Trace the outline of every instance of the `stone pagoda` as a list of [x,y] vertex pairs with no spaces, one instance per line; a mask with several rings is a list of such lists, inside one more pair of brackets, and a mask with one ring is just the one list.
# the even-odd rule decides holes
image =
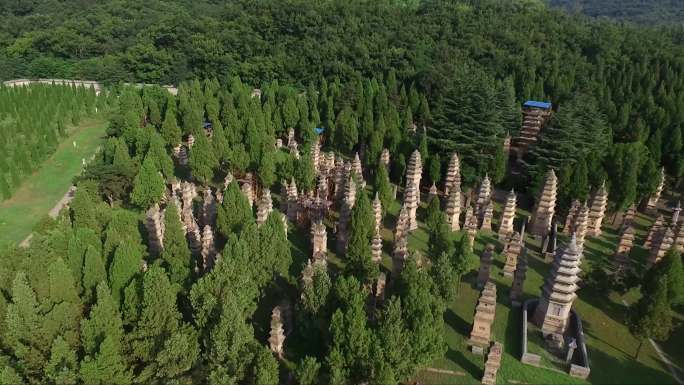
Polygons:
[[659,201],[662,192],[664,188],[665,180],[665,171],[664,166],[661,170],[660,182],[655,192],[652,194],[648,200],[646,208],[646,213],[652,216],[657,214],[657,205]]
[[677,251],[681,252],[684,251],[684,223],[681,223],[677,228],[677,232],[676,234],[674,243],[677,250]]
[[461,211],[461,196],[460,187],[456,186],[451,189],[447,198],[446,209],[446,216],[447,222],[450,226],[451,231],[460,231],[460,223],[459,223]]
[[523,249],[522,253],[518,258],[517,263],[509,296],[512,306],[517,307],[521,306],[521,300],[524,288],[524,283],[528,266],[526,255],[526,249]]
[[632,223],[636,214],[636,208],[635,204],[631,204],[623,216],[622,221],[621,227],[626,227],[631,226]]
[[487,244],[487,245],[480,258],[480,264],[478,272],[477,283],[478,288],[484,287],[485,283],[489,281],[492,262],[493,258],[494,248],[494,244]]
[[494,342],[490,348],[488,353],[483,376],[480,382],[484,385],[495,385],[498,369],[500,368],[502,355],[502,345],[498,342]]
[[658,262],[672,247],[674,243],[674,235],[672,229],[668,227],[660,230],[654,237],[647,262],[647,266],[651,266]]
[[328,180],[327,171],[321,171],[318,176],[317,191],[317,197],[323,200],[327,201],[328,199],[329,193]]
[[327,261],[327,231],[325,226],[322,220],[319,220],[312,222],[311,227],[312,251],[312,257],[314,261]]
[[445,181],[444,190],[444,194],[449,196],[452,189],[457,187],[460,193],[461,176],[460,178],[460,163],[458,155],[455,153],[453,153],[450,160],[447,170]]
[[607,205],[608,198],[608,194],[605,187],[605,181],[594,195],[591,203],[587,229],[587,235],[593,237],[597,237],[601,235],[601,227],[604,217]]
[[148,235],[148,241],[150,253],[153,255],[159,255],[163,249],[164,229],[164,215],[160,209],[158,204],[155,204],[147,211],[146,216],[145,225]]
[[390,162],[390,154],[388,149],[386,148],[385,147],[382,151],[380,158],[380,162],[386,167],[388,167]]
[[357,183],[359,183],[362,187],[366,185],[365,184],[363,177],[363,173],[361,161],[358,152],[356,152],[353,160],[351,166],[352,175],[356,178]]
[[270,336],[268,340],[271,351],[280,359],[284,358],[283,357],[284,352],[284,348],[285,334],[283,324],[281,317],[281,310],[279,306],[277,306],[273,309],[272,313]]
[[[465,210],[463,226],[464,228],[468,228],[469,224],[471,223],[471,219],[475,217],[472,206],[467,202],[466,203],[466,210]],[[477,219],[475,219],[475,227],[477,227]]]
[[299,207],[298,190],[294,178],[292,178],[291,182],[288,186],[287,191],[287,216],[290,222],[296,223],[297,221],[299,211]]
[[430,188],[428,194],[428,200],[434,197],[437,197],[438,195],[438,190],[435,183],[433,183]]
[[522,251],[523,247],[523,242],[521,234],[516,232],[511,236],[510,236],[504,247],[503,253],[506,257],[505,264],[503,269],[502,274],[507,277],[512,277],[516,268],[518,259]]
[[629,258],[630,252],[633,246],[633,242],[635,237],[634,228],[628,225],[623,231],[620,237],[618,245],[616,251],[614,255],[614,266],[616,271],[625,271],[629,265],[630,261]]
[[491,327],[494,321],[496,309],[496,286],[492,281],[488,281],[485,285],[479,298],[474,317],[473,325],[468,343],[474,353],[482,355],[484,353],[484,349],[488,347],[490,343]]
[[273,211],[273,204],[271,194],[269,189],[265,188],[262,193],[262,195],[257,206],[257,210],[256,221],[259,226],[266,222],[266,220],[271,212]]
[[242,192],[247,198],[251,207],[253,207],[255,198],[254,195],[254,191],[252,181],[252,175],[248,173],[245,177],[245,180],[241,187]]
[[643,246],[646,248],[650,248],[652,245],[654,239],[664,226],[664,218],[661,214],[658,217],[651,227],[648,234],[644,244]]
[[405,191],[404,204],[406,207],[409,220],[408,228],[409,232],[418,228],[418,223],[416,218],[416,214],[419,202],[419,192],[415,185],[407,183],[407,187]]
[[402,207],[399,213],[394,234],[394,246],[392,258],[393,264],[393,276],[397,278],[408,255],[408,242],[407,238],[408,232],[408,213],[406,208]]
[[584,243],[588,229],[588,225],[590,210],[588,206],[585,203],[580,209],[579,213],[577,215],[573,230],[576,237],[577,245],[579,248],[583,248]]
[[420,184],[422,173],[422,166],[421,155],[419,151],[415,150],[412,154],[410,158],[409,162],[407,166],[406,177],[406,190],[409,190],[410,186],[413,186],[415,189],[417,198],[416,202],[420,204]]
[[202,225],[210,225],[214,226],[215,224],[217,213],[217,202],[212,192],[211,188],[206,188],[203,195],[202,218]]
[[476,207],[475,211],[478,216],[480,221],[483,219],[487,205],[488,205],[491,199],[491,182],[487,174],[482,182],[480,186],[477,194]]
[[202,234],[202,240],[201,251],[200,253],[202,257],[203,265],[205,272],[209,270],[213,267],[217,253],[215,244],[213,231],[210,225],[205,225]]
[[313,167],[314,167],[314,173],[319,174],[321,170],[321,158],[320,143],[320,139],[317,137],[314,141],[311,147],[311,154],[310,154]]
[[552,169],[547,173],[543,190],[539,199],[535,206],[534,215],[532,220],[530,232],[535,235],[545,237],[550,230],[555,210],[557,186],[557,177]]
[[566,220],[563,229],[563,233],[567,235],[571,235],[575,232],[574,227],[578,215],[581,207],[581,204],[579,200],[575,199],[573,201],[566,217]]
[[480,229],[486,231],[491,231],[492,229],[491,225],[492,221],[493,213],[493,202],[490,200],[486,205],[483,211],[481,225]]
[[681,203],[681,201],[678,201],[676,206],[673,208],[671,222],[671,226],[676,227],[679,221],[680,214],[682,210]]
[[349,176],[347,185],[344,190],[344,195],[339,217],[337,228],[337,252],[343,255],[346,251],[348,232],[348,226],[351,219],[351,213],[355,203],[356,195],[356,185],[353,177]]
[[575,235],[566,247],[558,249],[551,267],[542,287],[542,294],[537,305],[532,321],[541,329],[544,336],[553,335],[563,335],[568,325],[572,304],[577,296],[576,292],[578,288],[578,276],[581,272],[580,266],[582,257],[582,250],[577,246]]
[[371,241],[372,260],[376,263],[380,263],[382,259],[382,239],[379,228],[376,228],[373,237]]
[[511,149],[515,153],[518,160],[522,159],[528,151],[529,147],[535,144],[542,128],[551,115],[552,109],[551,103],[532,101],[527,101],[523,106],[523,121],[519,136],[513,139]]
[[499,226],[498,232],[499,240],[503,240],[508,238],[514,231],[513,224],[514,226],[514,222],[516,207],[516,203],[517,199],[514,190],[511,190],[507,196]]
[[377,192],[376,191],[375,197],[372,203],[373,210],[374,216],[374,225],[375,229],[380,229],[382,226],[382,204],[379,198],[379,196]]
[[475,215],[471,215],[469,221],[466,225],[467,229],[467,233],[469,244],[471,248],[471,250],[474,246],[475,237],[476,237],[478,229],[477,222],[477,218]]

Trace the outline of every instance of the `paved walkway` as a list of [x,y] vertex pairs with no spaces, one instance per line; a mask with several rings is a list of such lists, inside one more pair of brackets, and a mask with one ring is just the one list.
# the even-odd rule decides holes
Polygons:
[[[62,209],[69,204],[74,197],[76,190],[76,186],[72,185],[63,196],[48,213],[49,216],[54,219],[58,216]],[[25,248],[29,246],[31,238],[33,237],[33,234],[31,233],[18,245]]]

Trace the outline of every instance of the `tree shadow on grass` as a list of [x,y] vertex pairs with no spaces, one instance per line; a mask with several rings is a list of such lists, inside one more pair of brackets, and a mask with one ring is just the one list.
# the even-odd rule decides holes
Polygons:
[[[589,285],[578,292],[581,299],[599,311],[603,312],[609,317],[619,323],[624,323],[625,319],[625,309],[624,305],[613,302],[607,295],[607,293],[602,292],[598,292]],[[585,323],[584,319],[582,323]]]
[[463,319],[452,310],[453,309],[448,308],[444,314],[444,321],[455,331],[460,334],[464,336],[468,336],[470,331],[470,325]]
[[[468,358],[464,352],[459,351],[449,348],[445,356],[449,360],[455,363],[469,373],[472,377],[476,378],[480,378],[482,375],[482,369],[477,365],[472,360]],[[483,358],[477,357],[475,359],[483,360]]]
[[618,357],[609,355],[602,351],[594,349],[590,349],[589,356],[591,371],[588,381],[597,384],[673,384],[677,382],[667,373],[668,369],[661,363],[661,370],[649,367],[638,361],[631,359],[631,356],[623,357]]

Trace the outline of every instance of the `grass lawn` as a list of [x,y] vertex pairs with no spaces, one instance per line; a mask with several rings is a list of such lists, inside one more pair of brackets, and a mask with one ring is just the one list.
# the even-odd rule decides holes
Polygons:
[[106,129],[106,123],[104,117],[83,119],[80,125],[72,129],[68,137],[62,141],[53,155],[32,175],[25,180],[11,198],[0,203],[0,243],[7,242],[18,243],[30,234],[33,228],[63,196],[71,184],[73,177],[80,173],[82,166],[82,158],[89,159],[100,145]]

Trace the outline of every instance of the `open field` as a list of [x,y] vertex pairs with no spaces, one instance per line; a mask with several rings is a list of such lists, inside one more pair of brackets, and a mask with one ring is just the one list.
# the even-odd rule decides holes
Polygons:
[[11,198],[0,203],[0,243],[5,242],[18,243],[30,234],[33,228],[63,196],[71,184],[73,178],[82,170],[82,159],[89,159],[100,145],[105,132],[106,126],[104,117],[84,118],[79,126],[71,129],[69,136],[62,141],[54,154],[32,175],[24,181]]

